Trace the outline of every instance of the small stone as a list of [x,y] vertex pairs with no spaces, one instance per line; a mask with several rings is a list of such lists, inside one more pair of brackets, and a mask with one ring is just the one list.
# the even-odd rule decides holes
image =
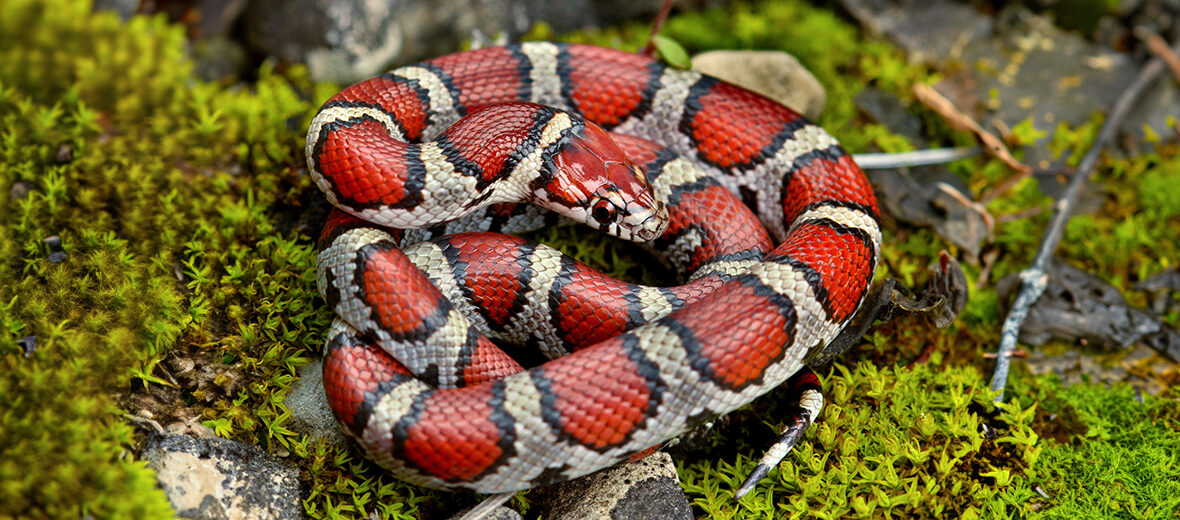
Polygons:
[[67,144],[62,144],[58,149],[55,155],[55,162],[60,165],[69,163],[73,161],[73,147]]
[[48,256],[48,259],[51,263],[56,264],[64,262],[69,257],[62,247],[62,241],[59,235],[54,235],[44,239],[45,244],[48,246],[50,252]]
[[34,188],[33,184],[27,181],[17,181],[13,183],[10,192],[10,200],[19,200],[27,197],[30,191]]
[[29,335],[21,338],[17,340],[18,345],[20,345],[23,350],[24,357],[29,358],[36,350],[37,339],[35,335]]
[[826,100],[826,94],[822,85],[793,55],[779,51],[711,51],[692,57],[692,69],[703,74],[711,75],[768,97],[793,109],[810,119],[814,120],[821,114]]

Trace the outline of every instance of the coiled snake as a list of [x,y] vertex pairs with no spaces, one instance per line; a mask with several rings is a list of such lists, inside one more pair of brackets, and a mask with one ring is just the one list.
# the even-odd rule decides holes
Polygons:
[[[860,170],[830,135],[794,112],[764,97],[698,73],[671,68],[639,55],[583,45],[527,43],[465,52],[398,69],[347,88],[322,105],[306,138],[309,169],[336,209],[321,237],[317,280],[321,293],[338,315],[325,346],[324,385],[338,420],[376,461],[402,479],[430,487],[498,493],[570,479],[628,459],[709,418],[735,410],[800,372],[808,352],[827,343],[854,314],[872,280],[881,242],[876,198]],[[499,234],[556,224],[561,215],[623,238],[643,241],[690,280],[681,287],[657,288],[626,284],[597,273],[543,245]],[[488,338],[539,350],[552,359],[527,370]]]

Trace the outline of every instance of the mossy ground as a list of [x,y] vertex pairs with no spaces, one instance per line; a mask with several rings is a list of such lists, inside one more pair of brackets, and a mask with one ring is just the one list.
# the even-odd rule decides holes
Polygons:
[[[0,518],[163,518],[171,512],[150,471],[134,455],[140,433],[122,415],[147,409],[160,421],[197,418],[223,436],[255,443],[299,463],[307,482],[304,506],[311,517],[436,517],[476,498],[418,489],[389,478],[352,451],[312,442],[286,428],[289,412],[283,402],[298,368],[316,357],[329,316],[314,293],[315,189],[303,169],[302,135],[314,109],[338,87],[312,83],[300,67],[263,66],[250,87],[194,80],[181,29],[152,16],[123,23],[110,14],[91,15],[88,2],[11,0],[0,6],[0,290]],[[985,379],[999,330],[994,287],[979,286],[959,323],[937,331],[918,319],[901,319],[879,329],[824,376],[829,402],[823,420],[781,467],[738,504],[730,496],[777,425],[780,391],[721,422],[696,453],[679,461],[680,475],[699,516],[715,518],[842,517],[949,517],[1175,518],[1180,507],[1180,387],[1138,401],[1130,386],[1081,385],[1064,388],[1052,378],[1014,372],[1005,405],[993,407]],[[854,151],[905,150],[909,143],[860,118],[850,99],[868,82],[910,101],[909,85],[935,79],[885,44],[864,37],[832,13],[800,3],[764,2],[672,18],[663,32],[695,51],[713,48],[781,48],[796,54],[827,86],[829,102],[820,122]],[[1137,156],[1103,161],[1098,179],[1106,203],[1101,212],[1071,221],[1059,255],[1127,290],[1138,280],[1175,266],[1180,225],[1180,159],[1174,137]],[[885,258],[878,274],[913,283],[945,244],[929,231],[886,220]],[[1000,253],[991,280],[1019,270],[1030,261],[1049,212],[1000,224],[993,246]],[[570,228],[540,235],[616,273],[637,272],[629,253]],[[973,158],[953,166],[976,193],[1011,175],[999,162]],[[1010,214],[1051,203],[1030,180],[988,205],[994,215]],[[1060,131],[1055,149],[1077,161],[1101,121]],[[635,25],[571,38],[636,49],[647,27]],[[177,378],[168,363],[180,357],[203,362],[200,380]],[[50,262],[50,236],[60,237],[66,260]],[[929,135],[933,143],[965,143],[965,136]],[[912,112],[933,123],[937,118],[914,106]],[[967,264],[968,279],[976,279],[980,268]]]

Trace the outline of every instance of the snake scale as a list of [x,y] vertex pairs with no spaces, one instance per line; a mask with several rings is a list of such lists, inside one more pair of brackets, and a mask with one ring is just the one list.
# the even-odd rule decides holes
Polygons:
[[[428,487],[500,493],[571,479],[634,457],[691,427],[748,403],[800,371],[809,352],[826,344],[855,313],[872,281],[881,243],[877,201],[862,172],[830,134],[774,101],[711,77],[666,66],[644,56],[591,46],[537,42],[467,51],[400,68],[346,88],[326,102],[311,123],[307,139],[308,169],[335,209],[320,238],[317,279],[322,296],[338,315],[324,347],[324,386],[339,424],[381,465],[400,478]],[[569,218],[621,238],[642,242],[687,279],[683,286],[648,288],[611,279],[546,246],[504,234],[553,225]],[[549,360],[526,369],[517,360],[521,351],[542,352]]]

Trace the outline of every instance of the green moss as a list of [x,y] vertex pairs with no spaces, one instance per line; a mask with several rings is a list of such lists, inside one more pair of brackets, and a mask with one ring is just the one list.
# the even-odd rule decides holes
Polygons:
[[[138,17],[124,25],[113,14],[91,15],[87,2],[7,2],[0,17],[0,184],[6,191],[0,199],[0,300],[7,302],[2,311],[0,399],[6,403],[0,435],[0,514],[27,517],[169,517],[170,509],[149,470],[130,456],[137,440],[115,402],[149,383],[172,385],[157,363],[178,349],[207,350],[268,376],[234,395],[215,396],[206,412],[210,418],[240,412],[246,419],[232,423],[239,435],[271,427],[260,439],[284,441],[281,406],[273,403],[294,371],[313,351],[326,319],[313,303],[313,252],[306,237],[275,234],[276,207],[311,184],[299,175],[301,131],[287,120],[300,121],[312,110],[311,87],[298,70],[280,78],[264,70],[255,90],[244,92],[195,82],[183,50],[184,32],[159,18]],[[59,235],[67,259],[52,263],[44,238]],[[26,358],[17,339],[36,336],[37,349]],[[237,320],[229,315],[234,303],[244,310]],[[10,199],[8,190],[15,186],[26,195]],[[199,400],[206,397],[189,389],[180,394]]]
[[[1019,512],[1031,495],[1026,478],[1040,453],[1037,434],[1030,428],[1034,410],[1008,404],[993,411],[989,392],[980,390],[978,371],[968,367],[935,369],[942,359],[938,354],[931,362],[911,369],[880,369],[866,362],[851,370],[839,365],[824,380],[828,400],[823,421],[766,482],[737,504],[731,502],[732,492],[756,461],[740,458],[736,465],[715,467],[704,460],[684,466],[682,472],[685,488],[695,497],[694,502],[711,518],[887,517],[918,518],[1005,516]],[[984,424],[993,429],[1003,423],[1005,429],[994,439],[985,434]],[[994,418],[982,419],[980,411],[997,414]]]
[[1053,378],[1039,378],[1032,387],[1026,378],[1015,385],[1021,402],[1039,401],[1041,409],[1036,426],[1052,435],[1042,454],[1043,464],[1038,468],[1036,481],[1049,499],[1037,499],[1046,518],[1174,518],[1180,508],[1180,409],[1176,405],[1176,388],[1165,396],[1138,395],[1134,389],[1123,384],[1110,388],[1087,385],[1063,387]]

